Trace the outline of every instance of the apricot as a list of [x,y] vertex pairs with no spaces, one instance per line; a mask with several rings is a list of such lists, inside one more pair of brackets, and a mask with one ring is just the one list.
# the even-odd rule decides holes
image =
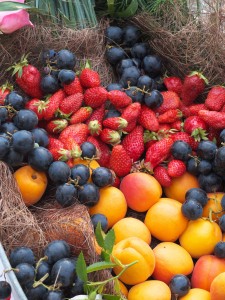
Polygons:
[[220,192],[216,192],[214,193],[208,193],[207,195],[209,199],[206,205],[204,206],[203,211],[203,217],[209,217],[210,213],[211,210],[212,212],[211,214],[212,220],[217,221],[224,213],[221,205],[221,201],[225,193]]
[[222,273],[215,277],[211,284],[210,289],[211,300],[224,300],[225,298],[225,272]]
[[184,296],[178,299],[181,300],[212,300],[210,296],[210,293],[207,291],[203,289],[195,288],[191,289],[190,289],[188,293]]

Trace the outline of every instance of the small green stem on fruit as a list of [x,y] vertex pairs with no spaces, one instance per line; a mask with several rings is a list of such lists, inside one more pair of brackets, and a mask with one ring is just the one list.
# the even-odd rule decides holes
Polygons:
[[34,282],[33,286],[34,288],[40,285],[41,284],[43,284],[43,281],[49,277],[49,273],[47,273],[39,280]]
[[43,260],[44,261],[45,261],[49,258],[47,256],[45,256],[41,258],[40,259],[36,264],[35,273],[36,275],[38,268]]
[[209,221],[212,222],[213,222],[213,220],[212,215],[213,211],[210,207],[209,212]]

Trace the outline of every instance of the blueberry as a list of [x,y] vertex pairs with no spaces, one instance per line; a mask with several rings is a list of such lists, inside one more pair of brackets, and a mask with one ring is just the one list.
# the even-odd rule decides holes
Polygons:
[[56,56],[56,64],[59,69],[66,69],[73,70],[76,64],[76,58],[75,54],[68,50],[64,49],[63,49],[59,51]]
[[205,190],[208,193],[221,191],[223,187],[223,181],[221,177],[213,172],[210,173],[206,175],[202,174],[201,173],[198,177],[198,180],[200,187],[201,188]]
[[225,242],[221,241],[222,242],[218,242],[215,246],[214,251],[214,255],[219,258],[225,258]]
[[207,160],[201,159],[199,162],[198,166],[198,170],[200,174],[205,174],[205,175],[210,173],[212,170],[212,164],[211,162]]
[[155,55],[148,55],[144,57],[142,64],[142,66],[144,70],[147,74],[148,75],[153,78],[157,77],[161,72],[162,66],[162,62],[159,56]]
[[94,206],[99,200],[100,196],[99,192],[99,188],[94,184],[90,183],[86,183],[79,189],[78,194],[78,198],[81,203],[89,207]]
[[36,114],[32,111],[28,109],[21,109],[15,116],[13,119],[13,122],[17,128],[18,127],[21,130],[30,130],[34,129],[37,126],[38,122],[38,118]]
[[108,92],[114,90],[118,90],[122,91],[123,89],[122,85],[118,83],[110,83],[106,88]]
[[137,82],[137,87],[138,87],[143,90],[146,91],[151,91],[153,86],[153,79],[151,78],[147,75],[144,75],[140,76]]
[[131,66],[133,67],[129,67],[124,70],[121,77],[120,82],[124,88],[126,88],[130,85],[131,86],[136,86],[137,84],[137,82],[141,74],[140,70],[135,66]]
[[7,106],[8,105],[12,106],[14,109],[19,111],[20,109],[24,108],[25,104],[25,100],[20,94],[15,91],[13,91],[8,94],[7,95],[5,99],[4,104],[5,105]]
[[68,243],[66,241],[62,240],[54,240],[47,245],[44,250],[44,256],[48,257],[47,258],[47,264],[48,262],[51,266],[52,265],[59,260],[63,258],[69,258],[71,254],[70,251],[70,247]]
[[88,166],[81,164],[77,164],[71,168],[71,178],[74,180],[76,180],[78,185],[84,185],[88,180],[90,176],[90,171]]
[[110,47],[110,48],[106,50],[106,58],[109,63],[114,66],[120,61],[125,58],[126,55],[125,54],[124,50],[122,48],[114,47]]
[[91,216],[91,220],[95,231],[95,229],[100,221],[101,229],[106,233],[108,229],[108,221],[105,215],[98,213],[100,214],[95,214]]
[[[40,280],[41,279],[47,274],[51,275],[50,274],[51,268],[49,264],[45,261],[41,261],[38,265],[37,267],[36,265],[36,281]],[[43,283],[48,284],[50,283],[50,276],[46,278],[43,282]]]
[[219,225],[222,231],[225,232],[225,215],[222,215],[219,220]]
[[120,76],[121,76],[126,68],[130,67],[135,65],[132,59],[128,58],[120,60],[116,67],[117,72],[119,75]]
[[117,26],[110,26],[106,28],[105,35],[108,43],[111,44],[115,43],[116,44],[120,44],[122,41],[123,30],[119,27]]
[[58,75],[58,78],[61,84],[69,84],[73,82],[75,78],[75,76],[76,76],[74,71],[70,70],[63,69],[61,70],[60,71]]
[[22,164],[24,159],[24,155],[23,154],[16,151],[11,147],[10,148],[8,152],[4,158],[4,161],[9,165],[12,167],[16,167],[21,165]]
[[16,266],[17,265],[21,263],[27,263],[33,265],[35,264],[35,257],[33,252],[30,247],[20,246],[22,247],[17,247],[12,250],[9,257],[9,260],[12,267],[15,268]]
[[137,43],[140,40],[141,36],[141,32],[139,28],[133,25],[128,25],[123,28],[123,42],[125,46],[130,47],[134,46],[136,42]]
[[186,164],[187,170],[190,173],[196,176],[199,175],[198,166],[198,159],[197,159],[193,157],[192,157],[188,159]]
[[183,161],[187,161],[192,153],[192,150],[190,145],[186,142],[178,140],[174,142],[171,148],[171,153],[175,159],[179,159]]
[[114,180],[113,177],[112,172],[107,168],[103,167],[99,167],[95,169],[92,172],[91,178],[93,183],[97,186],[100,187],[104,187],[112,185]]
[[78,191],[76,187],[72,184],[66,183],[59,185],[56,190],[55,198],[58,203],[63,207],[68,207],[76,203],[77,197],[78,199]]
[[34,138],[31,132],[26,130],[22,130],[15,132],[12,136],[12,146],[14,150],[20,153],[25,154],[32,150],[34,147]]
[[216,151],[214,163],[218,166],[222,167],[220,168],[225,168],[225,146],[221,146],[223,147],[218,148],[218,150]]
[[31,150],[28,154],[28,164],[32,167],[38,171],[47,171],[49,167],[53,161],[53,157],[51,153],[48,149],[45,148],[40,146]]
[[93,143],[89,142],[83,142],[80,147],[82,151],[81,157],[84,158],[94,158],[96,155],[96,151],[97,151],[96,147]]
[[63,292],[64,291],[57,290],[53,290],[51,291],[52,290],[48,291],[48,292],[45,297],[45,300],[62,300],[64,299]]
[[46,130],[42,128],[37,128],[39,127],[32,129],[31,132],[34,137],[35,144],[36,142],[38,145],[46,148],[47,147],[49,143],[49,139],[48,134]]
[[74,297],[74,296],[83,294],[84,292],[84,282],[77,277],[75,280],[75,281],[73,285],[70,290],[70,297]]
[[215,143],[211,141],[207,140],[205,140],[200,142],[199,143],[197,149],[197,155],[203,159],[208,160],[213,160],[215,156],[217,149],[217,147]]
[[137,102],[142,103],[144,98],[144,94],[136,87],[134,86],[133,86],[129,87],[129,88],[125,90],[125,92],[132,100],[132,102]]
[[185,201],[182,205],[181,210],[183,214],[187,219],[191,220],[195,220],[201,217],[202,217],[203,211],[202,205],[197,201],[194,199],[189,198],[189,199]]
[[147,106],[152,109],[156,109],[156,108],[160,107],[163,102],[163,98],[161,93],[157,90],[152,90],[150,93],[146,93],[144,99],[144,101],[146,105]]
[[52,94],[59,90],[60,86],[59,85],[58,79],[54,76],[50,74],[43,76],[40,83],[41,89],[44,94]]
[[206,192],[203,189],[199,188],[192,188],[188,190],[185,194],[185,200],[193,199],[198,202],[203,206],[205,206],[206,205],[208,201],[208,197]]
[[17,126],[14,126],[16,125],[12,122],[5,122],[5,123],[1,125],[1,130],[4,132],[8,132],[6,133],[12,134],[17,131],[19,130]]
[[219,135],[220,141],[221,143],[225,143],[225,129],[223,129],[220,133],[220,137]]
[[33,266],[31,264],[27,263],[21,263],[17,265],[14,267],[18,270],[15,273],[17,279],[22,286],[27,284],[32,281],[34,281],[35,275],[35,270]]
[[9,139],[5,138],[7,137],[0,136],[0,159],[2,160],[8,152],[10,148],[10,144]]
[[8,109],[7,111],[6,107],[0,107],[0,119],[1,123],[5,122],[7,120],[8,116]]
[[52,181],[57,184],[66,183],[68,180],[71,174],[71,172],[70,168],[65,162],[61,161],[54,161],[54,163],[53,161],[49,167],[48,172],[48,174],[49,176]]
[[177,297],[181,297],[187,294],[191,288],[191,284],[189,278],[186,276],[182,274],[178,274],[173,276],[169,283],[169,285],[172,295],[174,295]]
[[40,285],[36,287],[32,287],[33,283],[31,283],[25,287],[25,293],[28,300],[42,300],[46,299],[46,295],[48,291],[48,290],[45,286],[41,285]]
[[56,282],[56,283],[60,284],[61,287],[67,287],[65,288],[71,287],[76,277],[75,266],[76,268],[76,262],[74,259],[68,258],[63,258],[59,260],[53,265],[51,272],[51,278],[52,282]]
[[142,61],[140,59],[136,58],[131,58],[134,64],[134,67],[135,65],[138,69],[142,69],[141,68]]
[[12,290],[10,283],[9,283],[6,281],[0,281],[0,299],[10,299],[11,294]]
[[149,51],[149,45],[146,43],[136,43],[136,45],[135,43],[131,49],[131,56],[134,58],[138,58],[142,60],[148,53]]
[[47,64],[51,64],[49,65],[55,64],[55,59],[57,52],[55,50],[51,49],[47,50],[46,50],[42,52],[42,61],[44,65]]

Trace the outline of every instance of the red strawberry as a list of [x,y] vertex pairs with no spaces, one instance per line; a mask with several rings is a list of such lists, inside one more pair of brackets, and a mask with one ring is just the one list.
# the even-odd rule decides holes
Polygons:
[[96,120],[100,123],[98,124],[102,124],[102,123],[104,116],[105,112],[105,108],[104,103],[103,105],[99,107],[94,110],[93,111],[91,115],[86,122],[87,126],[91,120],[92,121]]
[[80,123],[76,124],[70,125],[63,130],[60,134],[59,136],[59,140],[63,142],[67,140],[68,136],[72,137],[77,144],[80,145],[84,142],[86,141],[88,134],[88,127],[87,125],[82,123]]
[[163,101],[161,105],[161,106],[154,110],[156,112],[160,114],[161,114],[169,110],[174,109],[178,109],[180,106],[180,102],[181,102],[179,97],[175,92],[169,91],[163,91],[165,92],[161,92],[161,93],[163,97]]
[[61,102],[65,97],[65,94],[63,90],[61,89],[56,92],[46,101],[46,105],[44,109],[43,116],[43,117],[45,120],[49,120],[53,119],[58,109]]
[[167,111],[162,114],[161,113],[158,117],[158,122],[161,123],[172,123],[180,119],[182,115],[182,113],[177,109],[171,109]]
[[193,106],[194,105],[188,106],[184,105],[181,100],[180,103],[179,110],[183,113],[181,114],[185,117],[189,117],[191,114],[189,107]]
[[93,136],[99,136],[102,130],[102,126],[99,122],[98,120],[92,120],[94,121],[90,121],[88,125],[88,129],[90,134]]
[[39,120],[42,120],[44,116],[44,110],[46,106],[46,102],[38,99],[37,98],[33,98],[35,99],[32,99],[27,102],[26,101],[25,108],[31,110],[36,113],[37,116]]
[[109,167],[109,162],[111,154],[110,148],[109,146],[99,139],[98,138],[98,142],[100,151],[100,157],[98,161],[100,165],[101,166],[105,167]]
[[205,102],[206,109],[208,109],[214,111],[220,111],[223,106],[225,103],[225,87],[221,86],[215,86],[211,88],[207,95]]
[[106,102],[108,94],[107,90],[105,88],[101,87],[93,87],[95,88],[90,88],[85,91],[84,96],[84,101],[85,105],[89,106],[93,108],[96,108],[102,105]]
[[127,127],[128,123],[124,118],[120,117],[110,117],[112,118],[108,118],[103,121],[103,126],[107,128],[109,128],[115,130],[120,130],[126,127]]
[[138,160],[140,158],[144,151],[144,142],[143,133],[144,131],[142,126],[138,126],[132,130],[129,134],[125,136],[122,142],[122,144],[124,148],[134,162]]
[[165,132],[168,132],[171,128],[170,124],[166,123],[163,123],[159,124],[159,126],[158,133],[159,131],[163,132],[161,131]]
[[122,118],[126,119],[128,123],[132,122],[137,120],[140,115],[141,111],[141,104],[137,102],[133,103],[132,103],[126,107],[123,111],[121,115]]
[[109,92],[108,93],[108,98],[113,105],[117,108],[122,108],[126,107],[132,103],[132,99],[124,92],[117,90],[113,90]]
[[199,114],[197,113],[201,110],[205,110],[206,109],[207,111],[207,108],[205,104],[203,103],[199,103],[201,104],[195,104],[191,105],[188,107],[189,111],[189,115],[191,116],[191,115],[195,116]]
[[164,187],[167,187],[171,185],[172,181],[172,179],[169,175],[167,169],[163,166],[159,165],[154,168],[154,175],[155,179]]
[[56,162],[56,160],[60,160],[61,156],[62,156],[62,152],[64,149],[64,144],[59,140],[55,138],[49,137],[49,140],[48,149],[51,153],[53,156],[53,158]]
[[188,133],[196,138],[198,137],[199,142],[201,140],[199,139],[205,138],[206,134],[206,131],[208,127],[206,123],[198,116],[191,116],[187,118],[186,118],[184,122],[184,131]]
[[179,131],[181,132],[176,132],[172,134],[171,133],[171,138],[172,138],[174,142],[180,140],[185,142],[189,144],[189,145],[191,144],[190,135],[186,132]]
[[199,117],[205,121],[207,125],[217,129],[224,129],[225,127],[225,112],[210,111],[206,110],[200,110],[198,114]]
[[221,130],[220,129],[216,129],[212,127],[209,127],[208,129],[208,133],[207,138],[211,141],[215,141],[213,142],[219,143],[220,141],[220,134]]
[[118,131],[107,128],[105,128],[101,131],[100,135],[100,139],[107,144],[114,145],[116,145],[120,143],[120,135]]
[[67,153],[66,152],[66,157],[70,159],[70,158],[74,158],[73,159],[81,157],[82,151],[80,147],[74,139],[73,137],[69,136],[65,139],[64,140],[64,145],[65,149],[69,150],[69,154]]
[[142,105],[141,112],[141,113],[138,120],[139,124],[143,126],[144,128],[149,130],[152,131],[158,131],[159,127],[159,123],[157,118],[155,112],[145,105]]
[[60,114],[69,116],[74,113],[78,111],[80,108],[82,104],[83,100],[84,97],[82,93],[78,93],[71,95],[65,98],[61,101],[59,106]]
[[65,84],[63,85],[63,89],[67,95],[70,95],[78,93],[83,93],[83,89],[80,82],[79,78],[76,76],[73,82],[69,84]]
[[117,176],[121,177],[126,176],[130,172],[132,165],[132,161],[128,154],[122,145],[117,145],[113,147],[111,154],[109,166],[115,173]]
[[101,81],[100,78],[99,74],[95,71],[89,68],[86,68],[82,70],[79,78],[81,83],[82,87],[87,88],[91,88],[100,86]]
[[46,126],[45,129],[46,129],[48,133],[53,134],[51,133],[56,134],[58,134],[59,133],[68,126],[68,121],[65,119],[56,119],[49,121]]
[[170,91],[177,93],[179,96],[181,93],[183,84],[181,79],[179,77],[171,76],[172,77],[168,77],[164,78],[163,82],[169,92]]
[[169,161],[167,168],[168,174],[171,177],[179,177],[183,175],[186,171],[186,165],[183,161],[175,159],[171,159],[173,160]]
[[221,112],[225,112],[225,104],[224,104],[220,111]]
[[32,97],[35,98],[41,98],[43,94],[40,87],[41,79],[41,75],[38,69],[32,65],[28,63],[27,57],[23,55],[20,62],[12,66],[13,70],[13,75],[16,75],[16,82],[20,87],[27,95]]
[[93,111],[91,107],[82,107],[72,115],[70,119],[70,124],[75,124],[84,122],[89,118],[92,113],[92,111]]
[[171,129],[174,129],[178,131],[183,131],[183,121],[179,120],[176,121],[171,124]]
[[113,186],[117,188],[119,188],[120,184],[120,182],[121,182],[119,177],[115,175],[114,177],[114,181],[112,186]]
[[193,72],[189,75],[185,76],[181,93],[181,98],[184,105],[188,106],[192,104],[200,94],[204,91],[206,83],[207,85],[208,83],[207,79],[200,73],[198,72]]
[[146,153],[145,162],[146,163],[150,163],[150,167],[154,169],[154,168],[162,162],[167,159],[170,154],[170,150],[172,145],[173,145],[173,140],[170,138],[165,138],[163,139],[158,141],[149,147]]
[[2,85],[0,88],[0,105],[4,105],[4,101],[6,96],[13,90],[13,86],[11,85],[7,82],[5,83],[7,84]]
[[129,123],[128,122],[127,128],[126,126],[123,130],[123,132],[128,133],[132,131],[136,126],[137,125],[137,121],[133,121]]

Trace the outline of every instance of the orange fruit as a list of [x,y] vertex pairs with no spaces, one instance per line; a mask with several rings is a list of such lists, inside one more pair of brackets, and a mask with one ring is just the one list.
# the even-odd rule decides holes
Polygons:
[[168,285],[161,281],[157,280],[149,280],[142,283],[133,286],[129,291],[128,296],[128,300],[170,300],[171,298],[171,292],[168,286]]
[[179,300],[212,300],[210,296],[210,293],[208,291],[201,289],[197,288],[193,288],[189,290],[188,294],[187,294],[184,296],[179,298]]
[[180,244],[183,248],[187,250],[193,258],[198,258],[203,255],[207,255],[213,253],[215,245],[222,240],[222,232],[218,224],[214,222],[210,222],[209,220],[200,218],[196,220],[189,221],[188,225],[186,229],[182,234],[179,239]]
[[120,289],[120,291],[126,298],[128,295],[128,290],[126,286],[119,280],[118,281]]
[[172,179],[172,182],[170,186],[164,188],[164,192],[167,197],[170,198],[174,199],[182,203],[185,201],[185,195],[188,190],[192,188],[199,188],[199,184],[196,176],[193,175],[187,172],[185,172],[182,176],[178,177]]
[[210,211],[211,210],[213,211],[212,216],[212,220],[219,220],[219,219],[224,213],[221,205],[221,201],[225,193],[219,192],[215,192],[217,193],[209,193],[207,194],[209,199],[207,203],[203,208],[203,217],[209,217]]
[[188,224],[188,219],[184,217],[181,211],[181,207],[182,205],[179,201],[168,198],[161,198],[158,202],[153,205],[148,211],[145,217],[144,223],[154,237],[161,241],[172,242],[176,241],[186,228]]
[[[115,245],[114,244],[112,255],[112,261],[115,256],[122,264],[126,265],[131,263],[137,260],[137,262],[126,270],[119,278],[123,283],[130,285],[134,285],[145,281],[148,277],[152,275],[155,265],[155,257],[153,251],[149,245],[141,239],[136,237],[131,237],[121,241]],[[117,275],[123,270],[119,265],[113,268],[114,273]]]
[[189,253],[183,248],[179,245],[175,243],[171,242],[162,242],[156,246],[153,250],[155,257],[156,262],[154,271],[152,276],[157,280],[160,280],[168,284],[174,275],[179,274],[188,275],[192,272],[194,265],[193,261]]
[[30,206],[35,204],[40,200],[44,193],[46,189],[48,182],[45,172],[43,172],[37,171],[30,166],[31,165],[28,165],[21,167],[15,171],[13,175],[16,181],[24,202],[26,206]]
[[128,207],[138,212],[143,212],[147,211],[150,207],[158,201],[162,194],[162,189],[159,183],[154,177],[150,175],[145,173],[138,172],[136,173],[131,173],[125,176],[122,180],[120,186],[120,190],[124,193],[127,203]]
[[225,272],[222,273],[215,277],[211,284],[210,289],[211,300],[224,300],[225,298]]
[[114,224],[120,220],[125,217],[127,210],[127,205],[126,200],[123,193],[117,188],[110,186],[112,187],[108,187],[102,188],[100,190],[100,198],[97,204],[90,208],[89,211],[90,215],[97,214],[101,214],[105,215],[108,221],[108,228],[111,228]]
[[141,221],[138,219],[130,217],[127,217],[120,220],[112,227],[114,231],[115,235],[115,244],[124,239],[130,237],[138,237],[145,241],[146,243],[150,244],[151,240],[151,234],[149,230],[145,224]]

